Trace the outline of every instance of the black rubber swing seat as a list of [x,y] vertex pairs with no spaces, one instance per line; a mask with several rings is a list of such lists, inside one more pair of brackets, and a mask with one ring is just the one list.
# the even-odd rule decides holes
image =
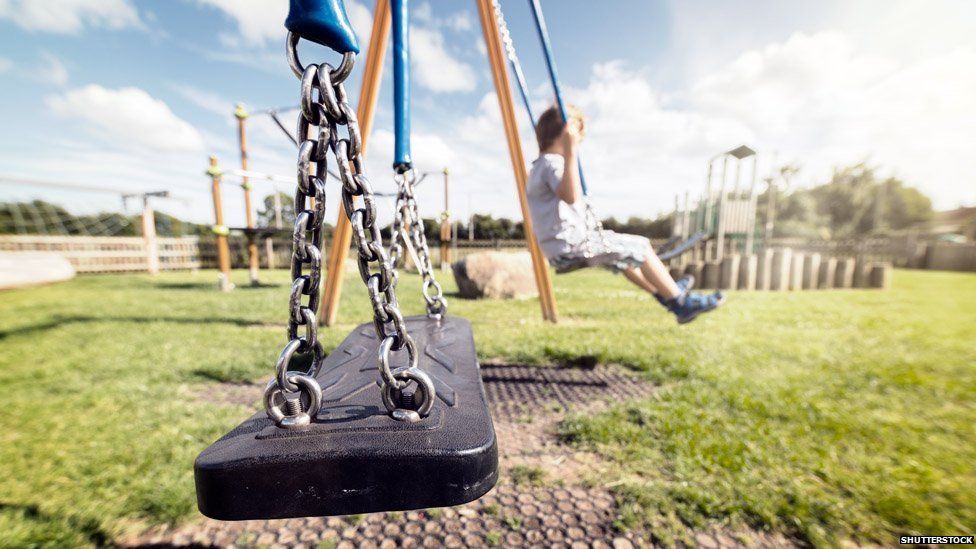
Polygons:
[[[429,415],[415,424],[393,420],[382,403],[377,364],[378,339],[372,323],[360,325],[326,359],[317,377],[323,389],[322,407],[310,426],[300,429],[278,429],[262,410],[204,450],[194,463],[198,506],[203,515],[220,520],[266,519],[342,515],[451,506],[473,501],[488,492],[498,480],[497,447],[469,322],[452,316],[435,321],[422,316],[405,319],[420,354],[420,366],[433,380],[437,397]],[[406,351],[394,353],[394,367],[406,364]]]

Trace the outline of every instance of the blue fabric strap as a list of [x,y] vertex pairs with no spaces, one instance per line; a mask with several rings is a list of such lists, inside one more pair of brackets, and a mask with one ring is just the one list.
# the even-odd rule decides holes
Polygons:
[[290,0],[289,12],[284,25],[287,29],[300,37],[320,44],[340,53],[359,53],[360,50],[356,36],[349,22],[343,0]]
[[393,92],[395,137],[394,168],[401,173],[412,167],[410,139],[411,132],[410,123],[410,65],[408,0],[390,0],[391,6],[393,42],[392,44],[394,88]]
[[[536,27],[544,53],[552,86],[554,90],[556,101],[564,122],[568,121],[567,113],[562,95],[561,85],[558,76],[548,31],[539,0],[529,0]],[[581,188],[584,195],[588,196],[589,194],[582,167],[581,159],[578,158],[578,165],[580,178]]]

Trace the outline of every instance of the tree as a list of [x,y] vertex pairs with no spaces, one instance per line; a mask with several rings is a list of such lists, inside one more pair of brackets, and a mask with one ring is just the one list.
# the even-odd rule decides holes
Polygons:
[[[276,218],[275,195],[273,194],[265,197],[262,202],[262,207],[257,213],[257,225],[260,227],[276,227]],[[281,224],[282,228],[288,228],[293,226],[295,221],[294,206],[294,197],[280,191],[277,195],[279,199],[281,211]]]

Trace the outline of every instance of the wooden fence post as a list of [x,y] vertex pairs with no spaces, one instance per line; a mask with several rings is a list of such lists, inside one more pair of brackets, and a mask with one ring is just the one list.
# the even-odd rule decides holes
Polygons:
[[159,250],[155,225],[154,211],[150,205],[148,196],[143,195],[143,201],[142,224],[142,233],[145,245],[147,262],[147,271],[153,275],[158,274],[160,268],[159,259]]

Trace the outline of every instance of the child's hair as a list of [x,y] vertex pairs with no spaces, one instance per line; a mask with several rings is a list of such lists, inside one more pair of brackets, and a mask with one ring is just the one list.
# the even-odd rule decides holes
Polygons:
[[[536,124],[535,131],[538,145],[540,152],[549,148],[562,133],[565,126],[561,114],[557,105],[552,105],[541,114]],[[568,115],[571,119],[577,118],[583,120],[585,115],[574,105],[567,105]]]

